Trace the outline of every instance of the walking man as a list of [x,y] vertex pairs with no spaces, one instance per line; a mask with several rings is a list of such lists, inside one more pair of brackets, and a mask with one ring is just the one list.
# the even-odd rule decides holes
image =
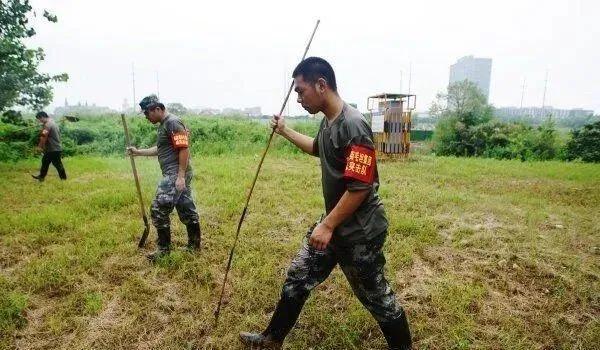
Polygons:
[[60,138],[60,132],[59,128],[54,121],[50,118],[46,112],[41,111],[36,114],[36,118],[43,126],[41,132],[37,149],[43,152],[41,168],[38,175],[32,175],[33,178],[41,182],[44,181],[51,163],[53,164],[57,171],[61,180],[66,180],[67,176],[61,160],[62,148]]
[[189,132],[181,120],[176,116],[167,112],[163,103],[159,101],[156,95],[151,95],[142,99],[139,104],[147,120],[153,124],[158,124],[157,135],[157,145],[147,149],[138,149],[134,147],[128,147],[128,152],[136,156],[157,156],[161,169],[163,177],[158,186],[155,198],[151,205],[151,216],[153,224],[156,228],[158,236],[157,242],[158,246],[157,250],[148,256],[149,260],[153,262],[170,252],[171,239],[170,222],[170,213],[176,208],[180,221],[186,225],[188,240],[187,248],[191,251],[199,251],[201,246],[201,232],[198,213],[192,197],[191,184],[193,173],[190,165]]
[[310,57],[301,62],[293,72],[298,101],[311,115],[322,111],[325,115],[315,139],[299,133],[286,126],[283,116],[275,116],[271,122],[276,131],[303,151],[320,158],[322,174],[322,185],[325,204],[325,215],[307,231],[305,241],[296,256],[290,264],[279,301],[268,325],[262,333],[240,333],[241,342],[252,348],[281,349],[284,339],[293,327],[310,292],[328,277],[333,268],[339,264],[355,294],[378,322],[390,349],[403,350],[412,348],[407,318],[384,275],[385,258],[382,250],[387,234],[388,223],[378,193],[379,181],[371,128],[360,112],[343,101],[337,92],[335,74],[330,64],[322,58]]

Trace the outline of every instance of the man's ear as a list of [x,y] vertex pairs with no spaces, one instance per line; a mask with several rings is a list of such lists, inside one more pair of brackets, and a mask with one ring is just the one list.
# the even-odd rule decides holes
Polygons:
[[317,90],[321,93],[324,93],[326,89],[327,83],[327,81],[323,78],[319,78],[317,81],[316,86]]

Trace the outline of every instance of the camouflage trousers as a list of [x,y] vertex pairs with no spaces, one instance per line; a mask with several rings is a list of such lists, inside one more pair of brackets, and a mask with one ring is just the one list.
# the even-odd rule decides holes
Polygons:
[[308,244],[308,239],[314,228],[314,225],[307,233],[303,245],[292,262],[287,272],[287,277],[282,289],[282,298],[287,298],[303,304],[313,289],[327,278],[335,266],[339,264],[354,292],[357,297],[378,322],[392,322],[402,315],[403,311],[400,305],[396,302],[394,293],[384,275],[385,258],[382,251],[383,246],[388,233],[381,234],[369,241],[343,246],[330,243],[324,251],[317,250]]
[[177,191],[175,183],[178,175],[164,175],[158,185],[155,197],[151,205],[150,211],[153,224],[156,228],[170,228],[170,215],[174,208],[176,208],[180,221],[186,225],[199,222],[199,216],[192,197],[191,187],[190,187],[193,174],[191,171],[186,174],[185,182],[187,187],[182,191]]

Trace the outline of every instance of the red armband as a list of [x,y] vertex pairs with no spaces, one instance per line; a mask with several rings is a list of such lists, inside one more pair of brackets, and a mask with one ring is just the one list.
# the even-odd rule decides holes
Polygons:
[[345,172],[344,173],[344,178],[350,180],[357,180],[365,183],[372,184],[374,180],[374,175],[376,164],[375,151],[367,147],[360,145],[353,145],[348,147],[347,151]]
[[188,132],[186,131],[180,131],[182,132],[172,133],[171,138],[172,143],[173,147],[177,149],[180,148],[188,148],[189,146],[189,141]]

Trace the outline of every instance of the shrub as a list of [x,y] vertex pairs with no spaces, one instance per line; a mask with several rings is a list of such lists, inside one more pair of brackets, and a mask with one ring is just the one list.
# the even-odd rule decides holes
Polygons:
[[572,136],[566,146],[565,157],[569,160],[580,159],[585,162],[600,162],[600,121],[586,125],[581,129],[572,131]]

